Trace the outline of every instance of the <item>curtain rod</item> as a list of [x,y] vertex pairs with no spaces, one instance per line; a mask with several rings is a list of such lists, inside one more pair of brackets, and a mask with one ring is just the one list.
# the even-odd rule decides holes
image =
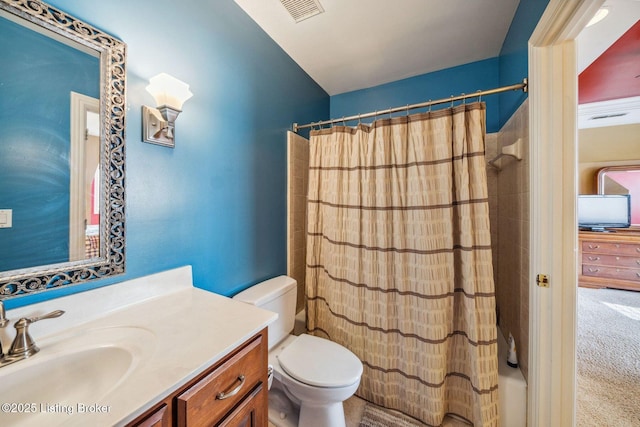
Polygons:
[[292,124],[293,132],[297,132],[301,129],[355,120],[389,114],[413,109],[422,108],[445,103],[452,103],[458,101],[465,100],[469,98],[479,98],[483,96],[491,95],[509,91],[521,90],[526,93],[528,89],[528,79],[524,78],[522,83],[502,87],[483,91],[478,91],[472,94],[462,94],[458,96],[431,101],[399,107],[346,117],[315,122],[299,126],[296,122]]

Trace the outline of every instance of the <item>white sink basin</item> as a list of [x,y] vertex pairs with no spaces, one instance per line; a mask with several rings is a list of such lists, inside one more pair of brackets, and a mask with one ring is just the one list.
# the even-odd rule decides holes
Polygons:
[[0,425],[40,426],[45,425],[49,426],[65,424],[84,412],[95,411],[106,404],[100,404],[108,394],[117,390],[118,386],[152,353],[155,347],[155,336],[152,332],[142,328],[126,327],[113,327],[87,330],[59,335],[36,343],[42,351],[31,357],[0,369],[0,403],[15,403],[15,408],[4,406],[0,412]]

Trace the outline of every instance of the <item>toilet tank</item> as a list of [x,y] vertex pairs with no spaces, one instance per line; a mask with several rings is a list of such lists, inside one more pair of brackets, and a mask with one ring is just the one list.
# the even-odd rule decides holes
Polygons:
[[292,332],[294,326],[296,302],[297,302],[297,284],[296,280],[290,277],[282,275],[257,284],[235,295],[233,299],[246,303],[251,304],[278,314],[278,319],[268,326],[268,345],[269,349],[281,341]]

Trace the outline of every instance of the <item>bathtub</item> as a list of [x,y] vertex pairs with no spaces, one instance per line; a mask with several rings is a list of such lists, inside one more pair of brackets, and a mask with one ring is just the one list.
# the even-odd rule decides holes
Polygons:
[[513,368],[507,365],[508,345],[502,333],[498,328],[498,365],[499,376],[498,380],[500,424],[503,427],[526,427],[527,403],[527,384],[519,368]]
[[[513,368],[507,365],[508,344],[499,329],[498,331],[498,350],[499,372],[498,386],[499,390],[499,401],[500,423],[501,427],[526,427],[527,390],[527,384],[519,368]],[[305,311],[303,310],[296,315],[294,327],[294,334],[298,335],[302,333],[306,332],[306,324]]]

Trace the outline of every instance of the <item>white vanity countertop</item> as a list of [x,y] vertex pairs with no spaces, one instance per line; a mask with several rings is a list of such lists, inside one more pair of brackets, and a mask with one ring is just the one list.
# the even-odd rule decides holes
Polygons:
[[[6,426],[14,423],[40,425],[124,425],[209,367],[276,319],[276,314],[191,286],[191,267],[177,269],[66,297],[7,311],[8,316],[13,322],[20,317],[40,315],[52,310],[61,309],[67,312],[60,318],[43,320],[30,326],[30,332],[41,351],[30,358],[0,369],[0,403],[35,403],[37,411],[32,418],[0,411],[0,425]],[[89,340],[114,331],[118,334],[138,336],[133,352],[138,355],[140,362],[131,367],[129,373],[104,396],[97,401],[60,402],[13,402],[11,390],[3,386],[3,377],[21,369],[29,369],[29,365],[43,361],[54,353],[60,354],[74,351],[59,345],[69,336],[78,341],[78,334],[87,336]],[[11,326],[2,330],[0,336],[6,352],[15,328]],[[79,413],[77,404],[95,406],[106,410],[100,413]],[[73,414],[69,416],[67,406],[56,412],[56,406],[41,405],[70,405]],[[100,360],[106,367],[111,360]],[[71,383],[63,387],[76,387]]]

